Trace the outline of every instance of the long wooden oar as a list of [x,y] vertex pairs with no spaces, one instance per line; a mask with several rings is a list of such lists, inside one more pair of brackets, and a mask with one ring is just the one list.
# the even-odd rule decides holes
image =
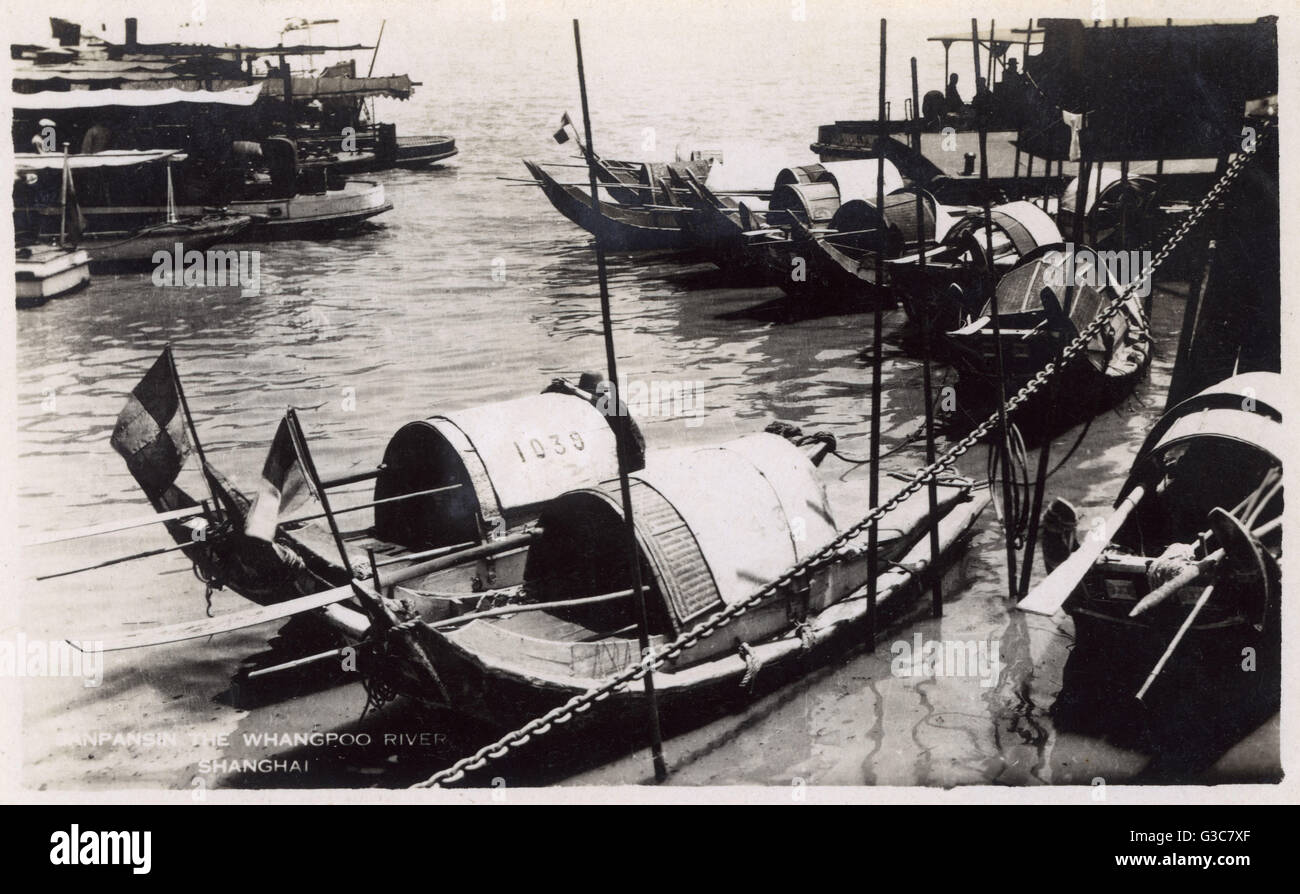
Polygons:
[[143,527],[151,524],[203,515],[205,510],[199,505],[120,521],[110,522],[49,534],[41,539],[25,543],[24,547],[33,547],[109,533],[113,533],[138,527]]
[[[542,603],[527,603],[503,606],[498,608],[447,618],[428,625],[437,630],[485,618],[601,603],[630,597],[633,593],[632,588],[596,596]],[[249,672],[245,677],[252,679],[340,656],[346,647],[329,650]],[[480,596],[485,594],[471,594]]]
[[[1244,571],[1246,566],[1253,566],[1259,574],[1266,578],[1268,572],[1263,563],[1263,553],[1258,541],[1269,530],[1281,524],[1281,516],[1253,532],[1247,532],[1241,521],[1217,506],[1209,514],[1210,526],[1224,547],[1216,552],[1222,555],[1217,561],[1228,561],[1223,558],[1231,550],[1235,561]],[[1204,589],[1135,696],[1138,701],[1142,701],[1159,675],[1163,670],[1215,591],[1215,585],[1210,585]],[[1212,555],[1178,577],[1183,577],[1193,570],[1197,571],[1211,560]],[[1167,587],[1178,582],[1176,577]],[[1262,577],[1261,585],[1266,586]]]
[[[345,507],[328,512],[321,512],[279,521],[276,526],[295,524],[404,500],[458,489],[462,485],[449,485]],[[111,559],[94,564],[61,571],[36,577],[37,582],[98,569],[126,562],[184,549],[203,541],[196,541],[177,544],[167,547],[149,550]],[[202,515],[204,511],[189,509],[153,516],[140,524],[164,520],[174,516],[179,518]],[[79,536],[88,536],[92,533],[105,533],[105,531],[92,531],[86,529],[88,533]],[[394,560],[409,559],[417,556],[408,556]]]
[[201,543],[201,541],[174,544],[170,546],[140,552],[103,561],[90,565],[61,571],[35,577],[35,581],[43,581],[99,569],[126,562],[177,551]]
[[378,589],[383,589],[481,558],[487,558],[529,544],[541,535],[540,529],[530,529],[520,533],[436,558],[421,563],[396,570],[390,574],[380,573],[372,583]]
[[[103,651],[110,651],[159,645],[236,630],[320,608],[352,598],[361,584],[354,581],[346,585],[273,605],[234,612],[218,617],[148,628],[115,638],[102,636],[87,638],[86,642],[104,642]],[[540,535],[540,529],[530,529],[519,534],[446,555],[431,561],[396,570],[381,582],[384,588],[448,568],[526,545]],[[179,544],[155,552],[167,552],[193,544]]]
[[[1026,597],[1016,605],[1021,610],[1050,616],[1058,610],[1083,579],[1109,544],[1111,536],[1094,538],[1089,538],[1047,577],[1032,589]],[[1105,522],[1105,530],[1109,532],[1117,531],[1145,495],[1145,486],[1139,485],[1134,488]]]
[[[32,547],[122,531],[157,523],[205,515],[205,509],[201,505],[110,522],[57,532],[53,532],[40,539],[23,544],[24,547]],[[382,466],[375,469],[341,476],[322,482],[322,486],[327,488],[340,486],[377,477],[383,470]],[[298,519],[286,520],[280,524],[288,524],[324,516],[317,515]],[[379,504],[371,503],[336,511],[341,512]]]
[[268,606],[233,612],[218,617],[151,627],[113,638],[92,637],[76,641],[68,640],[74,647],[78,641],[89,646],[98,643],[103,651],[114,651],[160,645],[209,636],[214,634],[228,632],[280,619],[348,600],[353,597],[352,586],[347,585]]
[[1138,701],[1142,701],[1156,679],[1172,656],[1185,635],[1209,600],[1215,588],[1213,584],[1206,587],[1185,619],[1177,632],[1135,696]]

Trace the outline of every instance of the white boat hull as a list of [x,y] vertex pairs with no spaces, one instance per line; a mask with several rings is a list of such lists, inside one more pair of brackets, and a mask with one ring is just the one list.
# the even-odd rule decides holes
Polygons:
[[89,255],[83,250],[57,251],[29,259],[16,259],[15,265],[16,299],[21,302],[37,302],[65,295],[84,287],[90,282]]

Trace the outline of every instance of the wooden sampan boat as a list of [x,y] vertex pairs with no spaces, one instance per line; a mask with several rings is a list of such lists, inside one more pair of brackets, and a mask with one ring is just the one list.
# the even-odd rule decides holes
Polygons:
[[983,309],[999,279],[1037,248],[1061,242],[1061,233],[1050,215],[1032,202],[1018,201],[990,208],[990,217],[993,233],[991,258],[982,210],[969,210],[948,228],[937,249],[926,253],[924,266],[918,264],[916,254],[889,259],[888,274],[910,322],[919,327],[922,323],[922,313],[927,311],[932,332],[952,331],[966,325]]
[[933,197],[921,190],[921,217],[917,213],[917,189],[905,186],[902,177],[889,161],[884,163],[885,207],[877,210],[877,161],[868,160],[786,168],[778,175],[766,210],[755,213],[743,202],[741,218],[750,251],[762,259],[770,282],[795,298],[869,303],[889,299],[882,283],[877,283],[877,257],[894,257],[910,248],[919,249],[934,239],[937,205]]
[[742,218],[742,202],[733,195],[721,195],[712,191],[707,184],[690,172],[669,171],[673,184],[681,189],[680,198],[693,212],[683,220],[683,226],[692,242],[718,268],[735,277],[766,279],[764,260],[761,253],[750,245],[746,237],[745,222],[768,210],[767,199],[757,195],[744,197],[745,212]]
[[[618,481],[575,490],[553,501],[538,518],[543,534],[529,549],[520,604],[438,621],[419,619],[373,634],[360,650],[362,673],[378,688],[478,718],[496,727],[511,727],[541,714],[636,663],[640,656]],[[651,646],[662,645],[754,591],[832,540],[839,530],[814,463],[826,453],[824,441],[798,446],[777,435],[762,432],[714,447],[650,454],[646,469],[630,479]],[[849,644],[861,645],[866,630],[866,534],[789,592],[775,595],[709,636],[655,673],[655,686],[666,723],[698,716],[745,698],[757,679],[776,686]],[[885,518],[880,531],[878,592],[881,605],[900,603],[922,575],[950,569],[988,498],[963,484],[940,485],[939,518],[931,519],[924,489]],[[574,723],[643,722],[645,690],[639,681],[619,690]],[[931,522],[939,524],[940,567],[929,568],[930,547],[925,535]]]
[[[218,470],[208,467],[218,511],[175,484],[150,481],[147,470],[131,470],[158,513],[196,510],[187,517],[163,522],[201,579],[213,587],[226,586],[261,606],[282,606],[284,614],[266,614],[265,619],[295,614],[298,604],[318,607],[326,620],[350,638],[360,639],[370,622],[345,593],[352,580],[395,579],[444,594],[425,609],[433,615],[454,613],[458,601],[478,602],[476,591],[518,585],[525,555],[540,508],[556,495],[617,475],[615,415],[602,412],[600,397],[559,378],[541,394],[438,414],[403,426],[390,439],[378,468],[321,482],[325,489],[374,479],[373,525],[342,534],[350,561],[344,565],[318,501],[305,508],[306,521],[282,520],[273,543],[244,533],[252,501]],[[110,645],[125,648],[170,641],[167,629],[147,628]],[[641,468],[643,452],[635,422],[628,416],[628,457],[634,468]],[[311,599],[340,589],[343,595],[317,606]],[[348,518],[348,507],[331,506],[336,520]],[[190,638],[190,628],[180,624],[174,632],[178,639]]]
[[[905,252],[925,250],[934,240],[937,204],[933,196],[916,187],[906,187],[886,196],[882,212],[866,199],[853,199],[840,205],[825,228],[806,227],[797,219],[791,224],[791,239],[808,258],[808,277],[802,285],[823,295],[870,304],[883,303],[892,308],[895,298],[884,286],[888,283],[889,267],[884,268],[884,281],[878,281],[877,260],[897,257]],[[917,213],[917,194],[921,197],[921,214]]]
[[[1088,248],[1078,249],[1072,262],[1064,244],[1040,246],[999,280],[997,290],[1005,394],[1013,394],[1049,363],[1114,300],[1120,285],[1094,257]],[[1056,401],[1054,413],[1046,412],[1053,388],[1041,390],[1017,408],[1012,418],[1023,430],[1036,431],[1050,415],[1053,428],[1086,419],[1126,397],[1151,360],[1152,342],[1142,309],[1141,298],[1132,293],[1083,352],[1057,374],[1054,389],[1069,398]],[[993,332],[990,301],[975,322],[945,335],[959,370],[959,405],[982,408],[997,405],[997,338]],[[1075,274],[1081,284],[1066,288],[1071,271],[1083,270],[1086,263],[1095,272],[1091,278]]]
[[233,241],[252,226],[254,219],[251,215],[218,211],[185,217],[129,231],[97,231],[84,233],[77,241],[77,246],[89,253],[92,272],[143,269],[156,266],[155,254],[161,251],[171,255],[180,243],[186,251],[202,251],[213,246]]
[[1062,727],[1096,727],[1114,733],[1155,733],[1156,741],[1177,746],[1245,733],[1278,709],[1280,694],[1281,637],[1280,588],[1282,464],[1287,445],[1280,410],[1286,386],[1278,373],[1252,372],[1230,378],[1171,408],[1148,435],[1117,500],[1105,549],[1073,552],[1075,511],[1060,499],[1049,511],[1056,534],[1044,542],[1044,557],[1052,574],[1021,605],[1031,611],[1051,610],[1061,598],[1074,624],[1075,644],[1064,670],[1063,687],[1054,710]]
[[[599,193],[597,207],[593,209],[589,186],[585,183],[561,181],[542,164],[526,160],[524,164],[555,208],[571,221],[589,232],[609,248],[617,250],[685,250],[695,247],[693,238],[685,227],[692,210],[679,200],[679,190],[670,183],[668,164],[619,162],[594,157]],[[702,178],[707,174],[711,161],[678,162],[673,165]]]

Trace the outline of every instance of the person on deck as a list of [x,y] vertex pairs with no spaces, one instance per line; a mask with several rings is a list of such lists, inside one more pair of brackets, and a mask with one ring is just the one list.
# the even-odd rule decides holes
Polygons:
[[964,103],[958,91],[957,86],[959,79],[957,73],[951,74],[947,88],[946,97],[947,109],[950,114],[959,114],[964,107]]
[[991,121],[993,110],[993,97],[988,87],[986,78],[980,77],[977,81],[976,92],[971,104],[975,114],[976,121],[986,125]]
[[1019,72],[1017,60],[1012,59],[1007,62],[1001,79],[994,89],[994,96],[1001,117],[1012,123],[1019,123],[1025,95],[1025,85],[1024,76]]

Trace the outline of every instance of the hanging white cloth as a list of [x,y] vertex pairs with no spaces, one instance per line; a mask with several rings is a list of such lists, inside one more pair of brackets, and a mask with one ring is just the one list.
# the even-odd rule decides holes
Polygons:
[[1068,161],[1079,161],[1081,157],[1080,134],[1084,124],[1085,113],[1073,113],[1062,110],[1062,118],[1064,122],[1071,130],[1071,139],[1068,154]]

